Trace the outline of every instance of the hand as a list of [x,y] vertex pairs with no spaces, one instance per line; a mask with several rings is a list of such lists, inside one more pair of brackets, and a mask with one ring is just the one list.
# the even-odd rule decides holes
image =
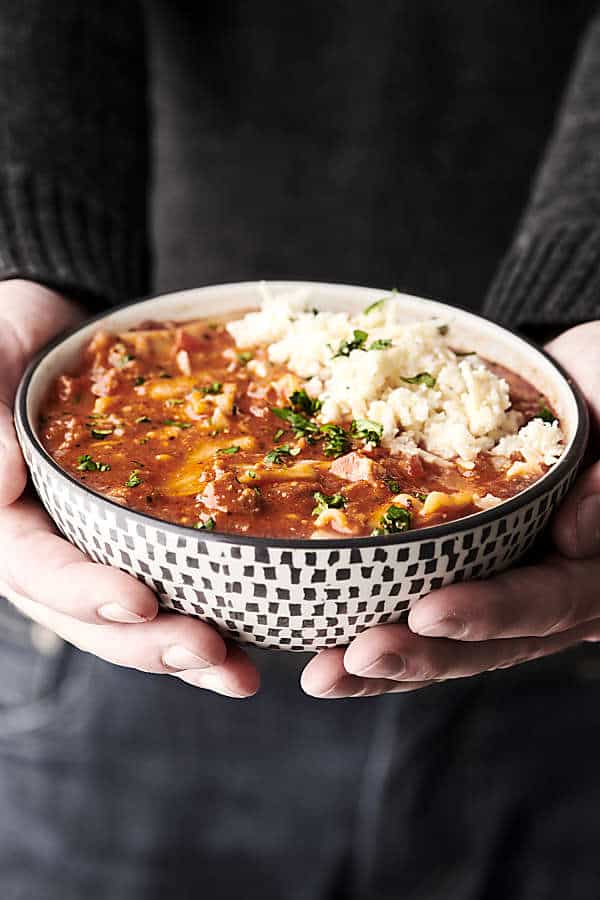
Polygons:
[[[493,669],[504,668],[560,651],[581,641],[600,641],[600,462],[595,462],[581,475],[554,518],[552,528],[553,548],[543,561],[507,571],[485,581],[449,585],[418,600],[411,609],[407,624],[376,626],[359,635],[347,649],[326,650],[312,659],[304,671],[301,684],[306,692],[317,697],[335,698],[410,691],[447,679],[465,677]],[[598,459],[598,435],[600,431],[600,320],[570,329],[546,347],[581,387],[591,410],[594,435],[590,447],[594,461]]]
[[258,689],[258,673],[240,648],[227,646],[219,634],[200,620],[178,614],[159,613],[157,599],[146,585],[117,569],[96,564],[58,534],[39,503],[23,496],[28,474],[17,443],[12,417],[12,403],[18,380],[32,355],[62,329],[74,325],[83,315],[74,304],[55,293],[29,281],[0,281],[0,541],[3,551],[0,561],[0,595],[6,595],[23,613],[76,646],[107,661],[155,673],[172,674],[190,684],[233,697],[248,697]]

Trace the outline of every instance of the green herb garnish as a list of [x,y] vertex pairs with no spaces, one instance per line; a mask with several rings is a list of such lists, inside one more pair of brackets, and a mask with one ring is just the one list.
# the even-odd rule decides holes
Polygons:
[[138,486],[142,484],[142,480],[139,476],[138,470],[134,469],[131,473],[128,479],[125,483],[126,488],[133,488]]
[[418,500],[422,502],[426,501],[428,495],[425,493],[414,491],[410,493]]
[[139,417],[135,420],[136,425],[137,424],[146,423],[151,423],[151,419],[146,415],[144,415]]
[[538,418],[547,423],[551,424],[556,421],[558,421],[557,418],[547,406],[542,405],[537,414],[532,418]]
[[401,506],[391,505],[381,518],[379,527],[372,532],[373,535],[400,533],[409,529],[411,524],[411,516],[408,510]]
[[293,392],[289,398],[292,409],[296,411],[302,412],[309,416],[313,416],[320,411],[322,404],[320,400],[316,398],[311,398],[305,390],[301,389]]
[[231,455],[235,454],[239,452],[241,448],[237,445],[233,445],[226,448],[221,448],[217,450],[217,453],[221,455]]
[[377,339],[371,343],[368,349],[371,350],[381,350],[386,349],[392,346],[392,342],[391,339]]
[[372,312],[377,309],[381,308],[386,302],[388,298],[382,298],[377,300],[366,307],[363,312],[364,314],[368,314]]
[[113,433],[113,428],[102,428],[92,427],[91,434],[93,437],[101,440],[107,437]]
[[237,354],[237,358],[240,365],[245,366],[251,359],[252,361],[253,356],[252,352],[248,351],[244,351]]
[[178,406],[183,405],[185,401],[184,399],[180,398],[169,398],[165,401],[165,405],[169,407]]
[[297,436],[304,436],[317,435],[319,432],[319,427],[316,423],[312,422],[302,414],[294,411],[290,406],[283,408],[271,408],[271,412],[288,423],[293,429]]
[[292,457],[296,456],[301,452],[301,448],[297,447],[291,447],[288,443],[277,447],[267,453],[264,458],[265,463],[272,465],[282,465],[286,456]]
[[197,387],[193,389],[203,394],[209,394],[213,395],[218,394],[221,392],[223,386],[221,382],[217,382],[215,381],[209,385]]
[[342,341],[338,349],[334,354],[333,358],[349,356],[352,351],[358,349],[365,350],[364,344],[368,338],[368,333],[358,329],[353,330],[353,338],[348,341]]
[[351,428],[351,432],[354,437],[361,439],[368,443],[379,445],[383,432],[383,425],[368,419],[357,419],[352,422]]
[[323,450],[326,456],[334,457],[338,457],[349,451],[350,447],[350,439],[348,433],[340,426],[329,424],[321,426],[321,431],[324,437]]
[[393,494],[397,494],[401,492],[401,486],[399,482],[395,479],[391,478],[387,478],[383,480],[385,484]]
[[273,440],[276,442],[282,437],[285,432],[285,430],[280,428],[275,432],[273,436]]
[[182,429],[187,429],[191,427],[191,423],[183,422],[179,420],[169,419],[165,419],[167,420],[163,420],[163,424],[169,426],[173,426]]
[[199,530],[206,530],[211,531],[215,529],[216,523],[214,517],[210,517],[203,521],[197,522],[193,527]]
[[90,454],[79,455],[77,459],[78,464],[76,468],[83,471],[99,471],[103,472],[110,471],[111,468],[109,464],[102,463],[94,461]]
[[140,386],[144,384],[145,382],[145,378],[141,376],[137,376],[134,380],[134,385],[136,386]]
[[432,388],[436,385],[436,380],[434,376],[427,372],[423,372],[411,377],[403,377],[402,380],[407,383],[412,384],[425,384],[428,388]]
[[135,357],[125,352],[118,361],[116,365],[120,368],[122,368],[128,363],[135,360]]
[[318,491],[313,494],[316,504],[312,511],[312,515],[317,516],[325,510],[329,508],[338,509],[344,509],[347,504],[347,499],[342,493],[336,493],[332,495],[327,495],[319,491]]

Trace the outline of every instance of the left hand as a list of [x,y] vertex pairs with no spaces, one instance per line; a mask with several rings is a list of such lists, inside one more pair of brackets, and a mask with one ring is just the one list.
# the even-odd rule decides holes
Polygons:
[[583,390],[592,416],[591,465],[584,471],[554,517],[551,534],[553,547],[541,561],[509,570],[487,580],[450,585],[424,596],[413,605],[406,624],[376,626],[359,635],[348,648],[325,650],[312,659],[303,672],[302,685],[307,694],[322,698],[357,697],[414,690],[447,679],[464,677],[542,657],[584,641],[600,641],[600,464],[598,457],[600,426],[600,320],[568,330],[546,347]]

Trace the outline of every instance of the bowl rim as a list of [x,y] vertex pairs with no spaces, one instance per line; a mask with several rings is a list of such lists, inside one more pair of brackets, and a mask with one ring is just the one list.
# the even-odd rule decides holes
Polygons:
[[88,327],[114,313],[146,302],[204,290],[237,288],[264,283],[274,287],[325,287],[370,290],[387,294],[392,290],[343,283],[272,279],[237,282],[227,282],[148,295],[110,307],[88,318],[76,327],[61,332],[32,358],[19,382],[15,397],[14,416],[31,448],[59,477],[97,502],[141,524],[193,537],[201,541],[263,547],[276,547],[317,551],[323,549],[335,550],[383,546],[400,546],[452,537],[460,533],[488,525],[514,512],[550,491],[563,480],[567,472],[579,467],[583,459],[589,436],[589,414],[587,404],[579,387],[554,358],[531,340],[500,325],[490,318],[454,303],[450,304],[398,291],[398,296],[426,302],[450,310],[454,309],[490,324],[526,345],[547,360],[565,380],[575,400],[577,411],[577,424],[568,450],[552,468],[533,484],[494,507],[443,523],[396,534],[316,539],[256,536],[204,530],[172,522],[127,507],[83,484],[59,465],[41,444],[27,413],[27,398],[30,385],[41,362],[62,343]]

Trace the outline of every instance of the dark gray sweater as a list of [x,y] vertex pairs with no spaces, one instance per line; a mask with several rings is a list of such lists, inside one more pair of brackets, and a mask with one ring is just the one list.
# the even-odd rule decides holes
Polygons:
[[[148,231],[153,229],[158,289],[254,277],[314,278],[391,286],[476,308],[515,328],[561,327],[600,314],[600,25],[593,2],[467,0],[459,4],[437,0],[385,0],[369,4],[349,0],[249,3],[238,0],[203,5],[187,0],[151,0],[142,11],[134,1],[0,0],[0,277],[28,276],[99,304],[140,296],[149,289]],[[149,145],[154,159],[154,194],[149,206]],[[149,143],[149,107],[153,113],[153,144]],[[151,74],[148,104],[147,55]]]

